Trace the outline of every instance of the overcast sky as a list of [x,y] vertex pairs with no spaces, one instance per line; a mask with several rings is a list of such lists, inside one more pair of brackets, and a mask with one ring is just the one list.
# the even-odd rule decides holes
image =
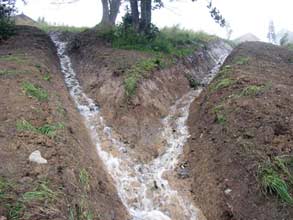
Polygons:
[[[249,32],[254,34],[263,40],[266,40],[266,36],[268,29],[268,25],[270,20],[274,21],[277,31],[283,28],[293,31],[293,0],[214,0],[214,5],[218,8],[229,23],[230,23],[233,30],[232,39]],[[49,3],[53,0],[28,0],[28,4],[24,6],[19,0],[18,3],[18,11],[24,13],[34,19],[41,17],[45,17],[48,22],[76,26],[86,26],[91,27],[97,24],[101,20],[102,9],[100,0],[81,0],[77,3],[65,5],[53,5]],[[213,21],[208,12],[206,0],[198,0],[198,2],[191,2],[191,0],[179,0],[170,2],[166,0],[165,8],[155,11],[153,17],[154,23],[160,27],[169,26],[178,24],[182,27],[195,30],[202,30],[212,34],[216,34],[222,37],[226,37],[225,30]]]

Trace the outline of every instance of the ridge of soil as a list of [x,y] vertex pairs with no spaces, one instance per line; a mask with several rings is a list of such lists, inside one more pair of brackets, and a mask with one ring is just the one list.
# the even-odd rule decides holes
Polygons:
[[277,156],[286,155],[293,155],[293,52],[283,48],[269,44],[256,42],[249,42],[239,45],[226,60],[219,74],[213,81],[192,104],[188,121],[191,136],[185,150],[185,166],[189,169],[191,188],[195,202],[203,212],[208,220],[226,220],[230,219],[239,220],[293,220],[293,207],[283,203],[275,196],[269,195],[265,196],[258,181],[257,172],[262,163]]
[[[55,47],[46,33],[35,28],[19,26],[16,31],[16,35],[0,45],[0,151],[0,219],[94,219],[111,220],[116,219],[125,220],[129,217],[117,194],[116,190],[97,155],[96,149],[91,142],[84,125],[65,87],[60,69]],[[49,97],[45,100],[39,101],[32,95],[28,95],[24,88],[24,82],[28,82],[45,91]],[[39,150],[48,163],[44,164],[39,164],[29,161],[29,156],[34,150]],[[45,125],[57,125],[61,125],[52,136],[46,135],[46,130],[41,131],[35,129]],[[25,121],[30,123],[35,128],[23,128],[18,124]]]

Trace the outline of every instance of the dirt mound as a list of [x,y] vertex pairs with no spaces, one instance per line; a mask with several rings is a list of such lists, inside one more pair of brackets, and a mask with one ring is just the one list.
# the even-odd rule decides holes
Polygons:
[[[282,201],[274,195],[264,195],[260,182],[260,172],[265,164],[272,164],[277,158],[288,157],[293,154],[293,94],[293,53],[285,49],[265,43],[251,42],[239,45],[227,59],[219,74],[197,100],[192,104],[189,119],[189,123],[191,136],[185,155],[186,162],[185,166],[190,170],[192,189],[194,199],[208,219],[212,220],[219,219],[241,219],[246,220],[250,219],[265,220],[293,219],[293,210],[291,206]],[[292,188],[289,181],[285,178],[289,186],[289,194]],[[287,171],[292,173],[292,166]],[[276,172],[280,172],[281,168],[278,168]]]
[[[9,219],[110,219],[128,219],[127,214],[119,199],[116,191],[97,156],[95,148],[92,144],[85,128],[68,94],[61,75],[54,45],[45,33],[35,28],[19,26],[17,30],[17,35],[0,45],[0,110],[1,114],[0,135],[0,217],[5,216]],[[44,165],[29,160],[29,156],[36,150],[40,151],[42,157],[48,161]]]

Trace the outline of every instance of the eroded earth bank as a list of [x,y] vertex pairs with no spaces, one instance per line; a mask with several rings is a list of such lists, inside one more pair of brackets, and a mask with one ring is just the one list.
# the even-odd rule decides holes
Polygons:
[[[0,137],[1,152],[0,157],[1,190],[0,199],[0,216],[9,219],[34,219],[167,220],[225,220],[232,219],[255,220],[282,219],[289,220],[293,218],[292,206],[275,196],[276,192],[266,192],[261,183],[266,175],[278,174],[291,184],[292,160],[292,68],[293,53],[284,48],[262,43],[247,43],[239,45],[233,50],[226,42],[215,38],[199,47],[189,56],[178,58],[162,68],[154,68],[138,80],[134,93],[130,97],[125,90],[125,79],[129,70],[139,62],[152,58],[150,53],[112,48],[109,42],[92,30],[76,34],[53,33],[49,36],[36,28],[17,27],[17,35],[0,45],[1,114]],[[30,154],[38,150],[41,154],[41,160],[32,159]],[[228,55],[217,76],[212,79]]]

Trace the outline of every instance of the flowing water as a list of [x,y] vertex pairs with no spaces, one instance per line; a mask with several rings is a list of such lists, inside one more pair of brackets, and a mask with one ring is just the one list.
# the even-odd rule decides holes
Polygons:
[[[183,147],[189,136],[188,129],[186,125],[189,111],[189,107],[192,102],[200,93],[202,89],[193,90],[182,97],[170,108],[169,116],[162,120],[163,128],[162,136],[165,140],[166,144],[164,152],[155,159],[147,164],[143,164],[133,159],[127,149],[112,129],[106,125],[101,114],[98,106],[82,90],[72,66],[69,56],[66,53],[66,47],[67,43],[60,40],[58,33],[52,33],[51,37],[56,46],[65,82],[76,105],[80,113],[84,118],[85,124],[89,131],[93,142],[96,146],[98,154],[104,163],[107,170],[113,179],[120,198],[130,214],[133,220],[194,220],[198,219],[199,211],[193,204],[189,198],[185,198],[174,189],[172,189],[168,181],[165,177],[167,172],[172,172],[175,168],[178,162],[179,157],[183,151]],[[220,63],[227,57],[223,56],[215,61],[217,64],[208,76],[204,79],[206,82],[210,81],[217,71]]]

